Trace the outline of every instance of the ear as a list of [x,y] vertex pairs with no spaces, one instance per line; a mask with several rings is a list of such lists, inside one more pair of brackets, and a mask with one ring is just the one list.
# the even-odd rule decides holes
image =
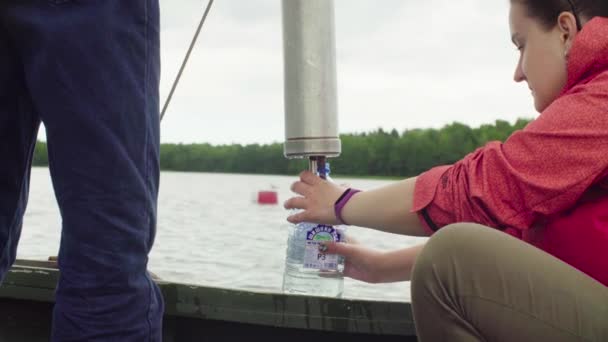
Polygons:
[[560,31],[562,35],[563,40],[564,44],[567,40],[572,40],[579,31],[577,28],[577,21],[575,16],[570,12],[562,12],[557,19],[557,27]]
[[560,14],[557,19],[557,28],[560,32],[562,44],[564,44],[564,52],[566,58],[569,53],[570,48],[575,37],[579,31],[577,25],[576,17],[570,12],[565,11]]

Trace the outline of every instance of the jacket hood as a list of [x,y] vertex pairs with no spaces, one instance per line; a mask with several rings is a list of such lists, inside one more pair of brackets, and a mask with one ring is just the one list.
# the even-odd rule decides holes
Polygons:
[[568,79],[565,87],[562,92],[562,94],[570,90],[576,85],[590,77],[608,69],[608,18],[602,17],[594,17],[585,25],[574,41],[571,49],[567,67]]

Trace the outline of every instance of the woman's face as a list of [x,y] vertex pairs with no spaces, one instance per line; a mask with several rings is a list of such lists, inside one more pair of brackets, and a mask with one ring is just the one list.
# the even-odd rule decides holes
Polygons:
[[520,53],[519,60],[515,72],[514,78],[516,82],[526,81],[532,93],[536,110],[541,112],[549,106],[557,97],[567,82],[567,58],[568,50],[576,32],[576,19],[570,12],[563,12],[556,20],[555,27],[548,29],[543,26],[538,19],[529,17],[525,6],[517,1],[512,1],[509,19],[512,39]]

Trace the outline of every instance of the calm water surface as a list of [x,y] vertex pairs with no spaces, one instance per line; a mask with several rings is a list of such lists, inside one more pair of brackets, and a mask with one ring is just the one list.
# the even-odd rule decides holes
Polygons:
[[[254,202],[257,191],[275,188],[279,195],[279,205],[292,195],[288,187],[297,177],[290,176],[162,172],[161,177],[157,239],[150,255],[149,269],[166,280],[193,284],[267,292],[280,292],[283,272],[288,223],[285,219],[288,213],[282,206],[262,206]],[[18,258],[45,259],[58,253],[61,221],[53,193],[48,168],[33,168],[32,175],[29,206],[25,216],[24,227],[18,251]],[[343,297],[392,301],[409,301],[409,282],[386,284],[368,284],[346,278]],[[405,237],[356,227],[349,227],[349,233],[363,244],[380,249],[389,250],[409,246],[423,242],[424,238]],[[349,184],[360,189],[370,189],[387,184],[391,181],[336,178],[336,182]]]

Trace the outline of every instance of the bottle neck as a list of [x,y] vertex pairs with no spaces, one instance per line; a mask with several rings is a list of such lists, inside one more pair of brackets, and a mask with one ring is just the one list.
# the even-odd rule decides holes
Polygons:
[[310,158],[309,161],[309,171],[317,175],[323,179],[329,179],[329,175],[330,173],[328,169],[327,168],[325,158],[321,158],[318,160],[315,158]]

